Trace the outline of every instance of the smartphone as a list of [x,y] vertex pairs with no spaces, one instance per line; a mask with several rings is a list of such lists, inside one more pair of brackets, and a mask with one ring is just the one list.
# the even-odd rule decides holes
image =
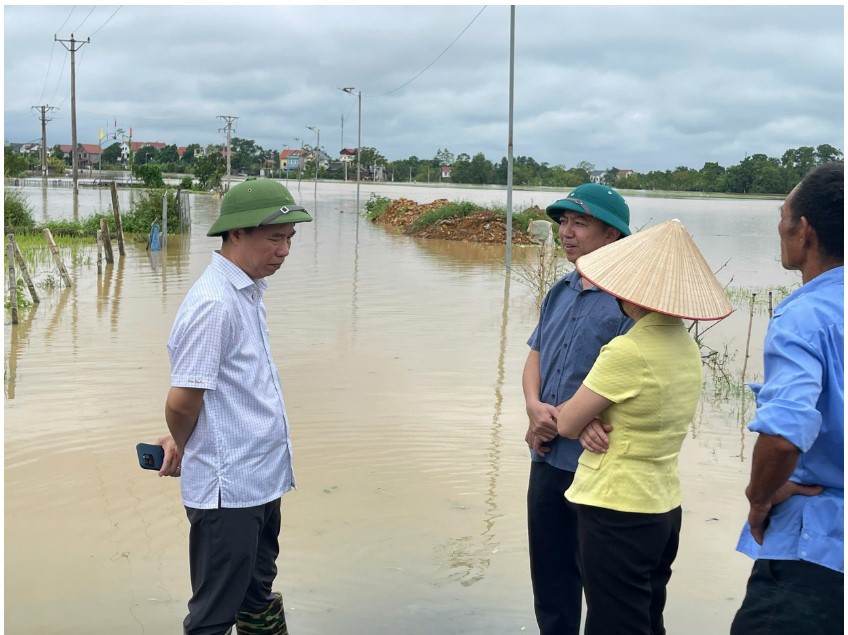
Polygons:
[[136,447],[140,468],[150,470],[160,470],[164,460],[164,449],[161,445],[157,445],[144,443],[139,443]]

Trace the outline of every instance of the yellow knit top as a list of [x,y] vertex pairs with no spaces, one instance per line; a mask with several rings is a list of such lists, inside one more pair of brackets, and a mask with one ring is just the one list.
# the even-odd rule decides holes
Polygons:
[[603,347],[584,383],[591,390],[613,402],[598,418],[613,426],[608,450],[604,455],[584,451],[580,457],[574,480],[564,496],[571,502],[628,512],[659,513],[670,511],[681,504],[678,464],[678,455],[689,424],[693,418],[702,386],[702,370],[699,348],[679,318],[652,312],[636,322],[626,334],[615,338]]

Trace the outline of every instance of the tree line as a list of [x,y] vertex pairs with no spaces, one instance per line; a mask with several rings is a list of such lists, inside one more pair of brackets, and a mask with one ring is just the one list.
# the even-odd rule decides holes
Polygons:
[[[613,166],[599,172],[592,163],[582,161],[572,168],[540,162],[528,156],[515,157],[513,163],[513,184],[517,186],[567,188],[594,180],[622,189],[751,194],[786,194],[814,167],[825,162],[843,160],[843,152],[830,144],[787,149],[779,158],[759,153],[747,156],[738,164],[725,167],[716,162],[706,162],[699,170],[686,166],[640,173],[620,170]],[[416,156],[390,161],[374,147],[363,147],[360,151],[361,179],[399,182],[507,185],[507,157],[491,162],[483,153],[454,155],[447,149],[439,148],[431,159],[422,159]],[[158,185],[164,173],[191,174],[202,189],[218,187],[226,173],[226,159],[223,146],[210,146],[204,149],[198,144],[190,144],[180,158],[175,144],[159,148],[144,145],[131,155],[130,166],[122,164],[121,144],[116,142],[102,150],[102,169],[132,169],[135,175],[146,183]],[[280,168],[280,151],[263,148],[252,140],[235,137],[231,141],[231,174],[257,176],[261,172],[269,176],[312,179],[317,168],[319,179],[355,179],[356,160],[345,166],[340,160],[314,160],[329,155],[321,149],[303,145],[304,157],[294,175]],[[7,151],[5,171],[26,169],[18,157],[10,157]],[[53,152],[51,168],[62,159],[67,160],[57,146]],[[443,176],[442,166],[449,166],[449,176]]]

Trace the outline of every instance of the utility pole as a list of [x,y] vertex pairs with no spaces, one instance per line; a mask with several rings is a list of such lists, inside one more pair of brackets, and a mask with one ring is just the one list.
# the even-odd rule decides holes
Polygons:
[[85,44],[90,43],[90,37],[83,41],[75,40],[72,33],[70,40],[62,40],[57,38],[54,33],[54,40],[59,42],[71,53],[71,112],[72,134],[72,142],[73,190],[74,196],[78,196],[78,156],[77,141],[76,118],[75,79],[75,52]]
[[[230,188],[231,178],[231,153],[230,148],[232,128],[233,122],[239,118],[235,116],[218,116],[218,118],[224,119],[227,125],[226,128],[226,154],[227,176],[227,192]],[[223,129],[219,129],[221,132]]]
[[[341,157],[341,151],[345,150],[344,141],[344,115],[342,114],[340,115],[341,121],[341,142],[340,159]],[[347,163],[348,162],[344,161],[344,180],[347,181]]]
[[41,127],[42,131],[41,138],[41,152],[42,174],[42,179],[46,180],[48,175],[47,158],[46,131],[46,123],[53,120],[51,119],[47,119],[46,115],[50,111],[58,108],[47,105],[37,106],[30,107],[34,110],[39,110],[40,112]]
[[315,159],[315,166],[314,189],[314,194],[317,198],[317,187],[318,173],[320,166],[320,129],[316,127],[312,126],[305,126],[309,129],[317,133],[316,149],[313,154]]

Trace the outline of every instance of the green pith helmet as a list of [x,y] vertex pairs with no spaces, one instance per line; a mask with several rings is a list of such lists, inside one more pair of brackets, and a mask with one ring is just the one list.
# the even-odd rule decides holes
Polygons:
[[312,221],[312,218],[303,207],[297,206],[291,194],[281,183],[268,179],[249,179],[232,187],[223,197],[219,217],[207,233],[208,236],[216,236],[233,229],[253,228],[265,225],[296,223]]
[[628,236],[632,233],[629,228],[630,212],[627,204],[618,192],[607,186],[597,183],[586,183],[572,190],[566,198],[559,200],[547,207],[546,212],[551,219],[558,224],[563,214],[568,211],[588,214],[610,226],[621,231],[624,236]]

